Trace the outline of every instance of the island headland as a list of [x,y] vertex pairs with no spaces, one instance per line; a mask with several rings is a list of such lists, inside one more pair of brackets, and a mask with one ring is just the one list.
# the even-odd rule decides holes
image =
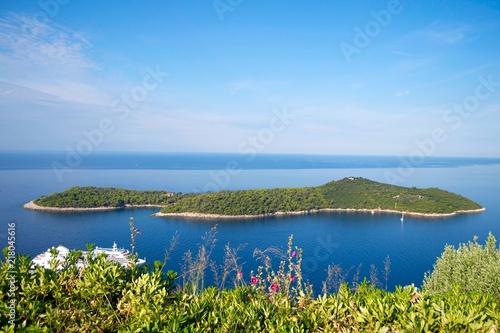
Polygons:
[[140,191],[115,188],[83,187],[74,187],[65,191],[44,196],[24,205],[26,209],[54,211],[88,211],[144,207],[160,207],[161,211],[152,215],[160,217],[173,217],[213,219],[257,218],[262,217],[305,214],[323,212],[356,212],[400,214],[428,218],[439,218],[452,216],[458,214],[483,212],[485,208],[473,201],[460,195],[436,188],[417,189],[386,184],[359,177],[349,177],[336,181],[332,181],[320,186],[296,188],[280,188],[211,192],[202,194],[196,193],[175,193],[164,191]]

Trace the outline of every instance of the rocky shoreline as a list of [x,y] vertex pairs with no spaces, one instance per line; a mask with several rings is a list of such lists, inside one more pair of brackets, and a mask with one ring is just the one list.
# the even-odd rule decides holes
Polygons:
[[[383,209],[356,209],[327,208],[321,209],[303,211],[278,212],[274,213],[253,215],[232,215],[210,214],[188,212],[180,213],[165,213],[159,212],[151,215],[157,217],[178,217],[204,219],[243,219],[258,218],[278,216],[298,215],[311,214],[323,212],[360,212],[371,213],[402,214],[402,211]],[[459,214],[466,214],[479,213],[485,211],[485,207],[480,209],[472,210],[459,210],[452,213],[428,213],[408,212],[404,212],[404,215],[408,216],[426,218],[437,218],[450,217]]]
[[126,208],[150,208],[155,207],[160,208],[164,207],[161,205],[126,205],[123,207],[106,207],[84,208],[78,208],[70,207],[66,208],[50,207],[46,207],[37,205],[32,201],[23,205],[23,208],[31,210],[43,211],[62,212],[71,212],[75,211],[76,212],[95,211],[116,210]]
[[[324,209],[319,209],[303,211],[299,211],[279,212],[266,214],[248,215],[231,215],[211,214],[187,212],[181,213],[165,213],[159,212],[151,215],[155,217],[178,217],[202,219],[246,219],[279,216],[300,215],[311,214],[323,212],[358,212],[373,213],[402,214],[401,211],[385,209],[353,209],[331,208],[326,208]],[[126,208],[151,208],[155,207],[160,208],[164,207],[161,205],[127,205],[123,207],[106,207],[84,208],[76,208],[70,207],[66,208],[50,207],[46,207],[37,205],[32,201],[23,205],[23,208],[31,210],[58,212],[77,212],[115,210]],[[485,211],[485,207],[480,209],[472,210],[459,210],[452,213],[431,213],[403,212],[407,216],[426,218],[437,218],[450,217],[459,214],[464,214],[479,213]]]

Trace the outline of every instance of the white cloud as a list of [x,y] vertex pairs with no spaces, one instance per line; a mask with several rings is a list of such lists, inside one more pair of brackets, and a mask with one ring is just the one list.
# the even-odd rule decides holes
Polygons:
[[51,96],[41,92],[24,87],[16,85],[14,85],[4,81],[0,81],[0,100],[4,99],[6,100],[10,100],[18,102],[25,101],[30,98],[43,99],[51,98]]
[[9,14],[4,18],[0,18],[0,46],[10,56],[11,64],[16,65],[20,63],[24,66],[42,66],[47,68],[54,72],[72,71],[78,71],[84,69],[96,69],[98,66],[87,57],[86,53],[92,46],[86,38],[80,34],[53,23],[50,25],[30,17],[18,14]]
[[426,58],[422,58],[407,60],[403,60],[398,62],[392,67],[391,71],[394,72],[401,74],[407,74],[431,65],[435,63],[436,63],[437,59],[436,57],[428,57]]
[[415,55],[411,53],[402,52],[400,51],[393,51],[392,53],[396,55],[407,57],[414,57]]
[[[37,101],[43,95],[44,99],[59,103],[67,102],[80,104],[109,105],[111,99],[102,90],[103,84],[95,79],[92,75],[92,71],[100,68],[88,55],[92,47],[91,43],[82,35],[52,22],[41,22],[29,16],[10,13],[0,19],[0,66],[2,70],[0,74],[0,81],[3,81],[4,91],[0,98],[10,99],[22,96],[27,101]],[[7,84],[9,93],[5,91]]]
[[495,65],[495,63],[486,63],[488,64],[483,64],[479,66],[474,66],[476,67],[466,69],[452,76],[446,78],[442,80],[435,82],[438,83],[442,83],[455,80],[460,78],[478,74],[482,72],[484,69]]
[[359,89],[365,86],[365,84],[363,83],[355,82],[353,83],[352,83],[348,86],[351,88],[355,90]]
[[[492,115],[497,116],[497,119],[500,112],[500,104],[492,104],[483,108],[480,112],[474,113],[474,117],[477,118],[479,118],[488,117]],[[496,122],[497,121],[493,122],[496,123]]]
[[452,27],[447,26],[437,21],[420,31],[420,35],[421,34],[427,37],[432,40],[443,43],[448,44],[454,44],[459,42],[464,39],[467,27],[463,25]]
[[404,90],[406,91],[399,92],[395,94],[396,97],[400,97],[402,96],[409,95],[410,93],[410,91],[408,90]]
[[464,32],[462,29],[458,28],[450,31],[428,31],[426,32],[427,36],[428,36],[436,40],[449,44],[453,44],[459,42],[464,36]]
[[70,101],[74,103],[98,105],[110,105],[110,99],[108,95],[98,90],[95,86],[88,83],[69,80],[61,78],[52,82],[52,84],[48,85],[44,82],[26,81],[21,84],[27,88],[52,96],[56,101]]
[[253,80],[249,79],[242,79],[244,80],[240,80],[231,84],[230,87],[231,92],[233,95],[241,91],[244,91],[252,89],[254,83]]

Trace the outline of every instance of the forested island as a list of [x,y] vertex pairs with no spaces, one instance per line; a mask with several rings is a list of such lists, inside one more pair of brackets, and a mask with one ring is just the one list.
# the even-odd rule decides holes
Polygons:
[[84,187],[73,187],[63,192],[51,194],[47,196],[43,196],[23,206],[28,209],[41,210],[83,210],[116,209],[128,207],[136,207],[153,206],[162,207],[178,196],[173,193],[165,191],[144,191],[107,187],[97,187],[88,186]]
[[419,189],[414,187],[410,188],[381,183],[358,177],[350,177],[337,181],[331,181],[321,186],[296,188],[280,188],[213,192],[201,194],[197,193],[186,194],[163,191],[141,191],[112,188],[84,187],[74,187],[65,191],[41,197],[26,205],[25,208],[47,210],[73,210],[114,209],[138,206],[157,206],[163,208],[155,216],[183,216],[205,218],[227,218],[267,216],[341,210],[371,211],[428,216],[446,216],[461,213],[477,212],[485,210],[481,205],[460,195],[436,188]]

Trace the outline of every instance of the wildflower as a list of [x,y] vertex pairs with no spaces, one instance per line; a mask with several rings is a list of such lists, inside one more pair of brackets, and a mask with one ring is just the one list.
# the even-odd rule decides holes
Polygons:
[[279,291],[277,290],[279,289],[277,284],[273,283],[272,285],[271,283],[270,289],[271,291],[275,292]]
[[294,275],[292,275],[290,276],[291,282],[294,282],[296,278],[296,276]]
[[254,276],[252,276],[250,280],[250,281],[252,285],[256,285],[258,282],[258,278]]
[[239,271],[238,273],[237,271],[237,279],[242,279],[243,277],[243,273]]
[[296,251],[293,251],[291,254],[292,257],[295,257],[297,253]]

